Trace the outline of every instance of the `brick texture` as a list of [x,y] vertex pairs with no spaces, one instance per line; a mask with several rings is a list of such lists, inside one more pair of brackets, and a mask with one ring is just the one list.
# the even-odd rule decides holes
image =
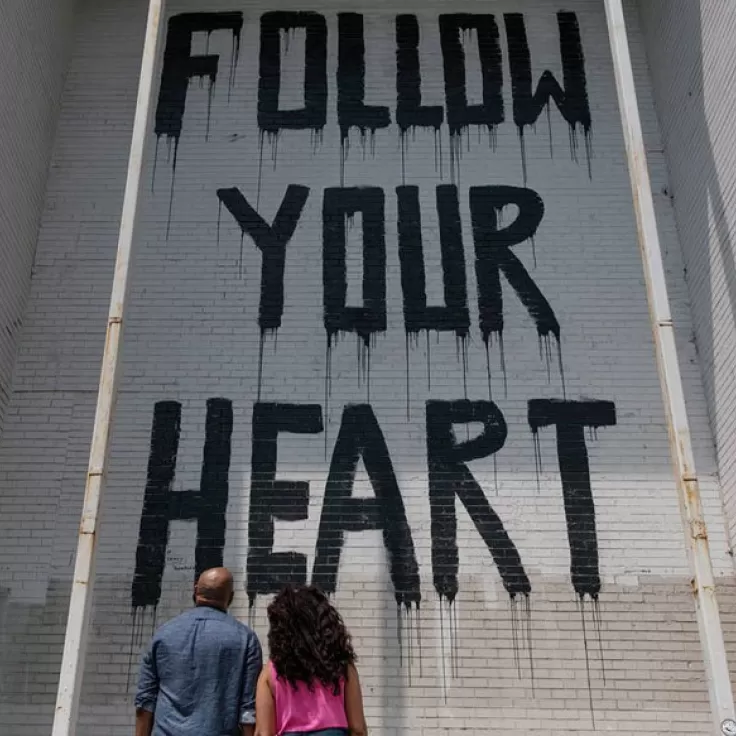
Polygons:
[[[418,186],[428,303],[441,304],[444,296],[435,187],[451,184],[448,129],[408,131],[403,157],[396,117],[396,13],[415,14],[419,22],[423,105],[445,104],[438,16],[448,9],[440,4],[319,4],[327,30],[327,122],[320,136],[305,130],[260,135],[257,121],[260,17],[272,7],[241,2],[228,8],[244,14],[237,65],[229,76],[234,40],[230,29],[194,34],[191,53],[219,56],[216,85],[191,80],[178,145],[150,129],[121,383],[98,558],[98,578],[78,734],[129,734],[137,656],[153,626],[189,605],[198,527],[192,520],[170,522],[160,604],[133,611],[131,598],[156,403],[175,402],[182,412],[175,474],[169,493],[213,519],[212,492],[225,478],[215,473],[204,487],[208,399],[233,402],[224,559],[239,583],[234,611],[265,637],[266,593],[249,602],[246,587],[265,572],[282,581],[286,566],[263,567],[269,533],[252,500],[274,440],[253,447],[254,404],[319,405],[324,431],[278,434],[275,479],[309,483],[305,513],[276,496],[272,550],[281,564],[302,554],[311,573],[321,531],[384,524],[393,535],[400,527],[401,509],[324,503],[331,463],[335,488],[369,499],[390,484],[385,452],[374,443],[352,478],[334,465],[345,406],[371,404],[390,458],[418,564],[421,603],[399,608],[382,530],[345,531],[334,595],[357,641],[370,728],[388,736],[411,730],[432,736],[459,731],[499,730],[509,734],[709,734],[708,701],[648,317],[603,8],[592,0],[570,0],[581,34],[592,123],[590,176],[580,130],[576,161],[571,157],[569,127],[553,104],[549,142],[546,114],[524,132],[527,180],[546,208],[534,240],[511,248],[559,320],[566,400],[614,402],[617,424],[585,432],[598,542],[601,589],[597,602],[575,595],[555,428],[530,429],[528,401],[564,398],[554,337],[540,343],[533,320],[506,276],[502,276],[504,332],[490,347],[491,391],[508,431],[502,448],[467,465],[517,550],[532,592],[511,598],[488,548],[474,523],[485,506],[477,497],[457,506],[458,592],[452,605],[437,593],[446,570],[438,566],[437,528],[446,517],[431,514],[426,401],[489,401],[489,381],[481,329],[469,187],[524,186],[519,132],[514,124],[505,13],[524,13],[535,85],[545,68],[563,80],[556,4],[529,0],[494,6],[502,49],[505,119],[490,142],[485,128],[462,133],[455,169],[470,319],[466,344],[449,332],[408,339],[404,327],[396,186]],[[9,733],[23,736],[48,730],[54,703],[134,106],[145,11],[141,0],[94,0],[78,8],[74,52],[67,77],[14,392],[0,448],[0,582],[4,588],[0,700]],[[363,350],[356,334],[344,334],[329,347],[323,320],[323,190],[341,185],[341,148],[337,112],[338,11],[364,14],[366,104],[387,106],[392,124],[362,139],[351,129],[343,186],[381,187],[385,196],[386,328]],[[688,296],[636,7],[628,7],[633,53],[704,501],[730,648],[736,637],[732,572],[706,404],[691,334]],[[310,188],[303,211],[286,249],[283,316],[278,330],[259,331],[262,255],[218,199],[217,189],[236,188],[270,225],[290,184]],[[282,43],[281,110],[301,107],[305,33],[298,30]],[[360,229],[377,221],[357,216],[347,231],[347,304],[361,304]],[[465,33],[468,103],[481,99],[477,32]],[[455,441],[462,444],[482,429],[477,423],[455,426]],[[190,1],[170,3],[171,15],[212,9]],[[465,0],[453,12],[488,13],[488,5]],[[212,553],[214,534],[200,525],[200,552]],[[517,215],[510,207],[502,212],[505,226]],[[459,479],[457,468],[438,482]]]
[[26,2],[11,1],[3,3],[0,33],[0,63],[4,71],[0,87],[0,169],[3,173],[3,186],[0,198],[0,338],[0,433],[11,390],[13,370],[28,292],[58,109],[63,83],[63,75],[71,38],[72,0],[33,0]]
[[[735,350],[736,271],[734,267],[734,158],[731,116],[735,100],[730,81],[736,61],[736,46],[730,41],[736,23],[736,9],[727,2],[679,2],[641,3],[641,14],[655,89],[655,96],[670,175],[670,189],[686,267],[686,277],[692,303],[696,342],[716,448],[728,523],[732,541],[736,526],[736,430],[733,408],[736,397]],[[671,48],[677,48],[677,64],[672,64]]]

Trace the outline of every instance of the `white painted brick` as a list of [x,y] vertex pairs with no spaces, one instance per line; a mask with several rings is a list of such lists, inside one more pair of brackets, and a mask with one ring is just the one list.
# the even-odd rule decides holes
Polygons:
[[[736,49],[731,40],[736,21],[736,7],[721,0],[691,3],[681,0],[666,2],[641,3],[641,13],[670,178],[669,194],[672,198],[683,253],[702,378],[706,394],[732,544],[736,530],[736,432],[733,407],[736,400],[736,373],[733,366],[736,344],[734,245],[733,236],[736,211],[734,196],[733,112],[735,101],[732,81]],[[677,48],[677,64],[672,64],[672,49]]]
[[[452,335],[431,339],[432,389],[427,390],[424,336],[411,351],[410,419],[406,412],[406,366],[394,189],[402,180],[396,125],[379,132],[364,162],[355,136],[345,172],[346,183],[379,186],[386,192],[388,330],[372,350],[371,399],[393,461],[421,572],[422,606],[397,636],[397,610],[380,532],[347,533],[335,599],[356,638],[370,730],[385,736],[414,731],[430,736],[483,729],[511,734],[709,734],[708,700],[648,317],[603,8],[598,0],[569,0],[581,26],[593,123],[592,179],[584,163],[570,161],[566,124],[553,108],[554,158],[550,160],[545,118],[526,136],[529,186],[540,193],[547,209],[535,242],[537,267],[528,243],[513,248],[558,314],[562,329],[567,395],[615,401],[618,423],[587,442],[595,504],[602,579],[600,637],[589,601],[581,611],[570,582],[568,541],[553,429],[539,432],[542,466],[538,477],[526,410],[529,399],[561,397],[560,378],[540,360],[534,326],[508,284],[503,284],[508,394],[504,394],[497,349],[492,352],[494,396],[509,428],[495,471],[489,457],[470,466],[517,547],[532,584],[530,628],[527,632],[521,601],[513,610],[492,560],[465,509],[458,504],[459,587],[455,633],[450,639],[449,612],[433,591],[424,401],[463,398],[463,374]],[[234,615],[250,620],[265,642],[265,596],[249,611],[244,585],[248,535],[253,407],[258,390],[260,255],[247,237],[244,244],[230,214],[223,209],[217,243],[218,187],[238,186],[253,204],[258,196],[259,138],[256,122],[259,18],[270,6],[237,0],[245,19],[236,83],[227,101],[228,33],[212,33],[209,50],[222,58],[206,142],[207,90],[191,84],[179,148],[170,235],[166,240],[171,170],[164,139],[159,146],[155,192],[150,191],[156,141],[149,135],[117,417],[99,546],[97,588],[78,733],[117,736],[131,732],[132,694],[128,687],[140,647],[132,639],[131,590],[155,401],[176,400],[183,406],[175,491],[199,487],[207,398],[232,399],[234,419],[225,559],[238,578]],[[13,395],[0,444],[0,701],[9,734],[46,733],[52,717],[133,116],[146,4],[143,0],[87,0],[78,8],[74,51],[66,81]],[[322,324],[322,190],[339,184],[339,133],[335,115],[336,13],[351,9],[366,14],[366,103],[395,106],[394,14],[416,12],[421,23],[424,104],[441,104],[444,91],[436,21],[445,4],[323,2],[309,8],[324,14],[329,26],[329,104],[324,140],[312,154],[308,132],[286,132],[279,141],[275,168],[265,142],[258,211],[270,223],[290,182],[312,188],[286,258],[285,310],[277,344],[269,337],[265,347],[261,400],[325,405],[325,334]],[[729,649],[736,653],[736,599],[706,403],[691,333],[689,304],[668,182],[636,7],[628,4],[631,42],[693,431]],[[488,397],[485,356],[479,334],[467,187],[486,184],[523,185],[502,23],[507,121],[499,127],[496,152],[472,135],[461,163],[460,205],[472,326],[466,388],[472,400]],[[329,465],[323,435],[280,435],[278,477],[311,483],[308,520],[276,523],[274,550],[299,550],[312,566]],[[429,294],[441,294],[433,188],[440,183],[431,133],[420,131],[409,143],[405,180],[420,187]],[[561,77],[555,6],[545,0],[487,3],[465,0],[452,11],[525,13],[536,80],[545,67]],[[172,523],[158,623],[189,606],[195,532],[191,523]],[[343,404],[366,402],[366,385],[358,385],[353,338],[333,349],[327,451],[333,450]],[[169,13],[213,9],[194,0],[171,0]],[[286,78],[281,104],[298,106],[298,86]],[[366,473],[359,467],[354,494],[372,496]],[[142,623],[145,637],[155,622],[149,610]],[[444,170],[447,175],[447,127],[443,127]],[[304,9],[290,0],[282,9]]]
[[73,0],[5,0],[0,9],[0,62],[4,71],[0,83],[0,169],[3,179],[0,201],[0,360],[0,433],[10,396],[14,365],[28,292],[59,103],[70,40]]

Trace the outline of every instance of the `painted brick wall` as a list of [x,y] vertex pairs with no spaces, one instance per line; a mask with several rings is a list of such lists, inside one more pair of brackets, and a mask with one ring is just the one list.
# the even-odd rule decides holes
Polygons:
[[[734,163],[732,113],[736,99],[731,82],[736,61],[736,44],[732,41],[736,20],[736,9],[729,2],[689,2],[687,1],[641,3],[641,15],[646,32],[647,50],[656,91],[655,97],[670,174],[671,193],[687,271],[686,276],[692,300],[695,334],[717,452],[718,462],[731,538],[736,530],[736,424],[734,420],[734,403],[736,399],[736,316],[736,276],[733,235],[736,212],[734,205]],[[676,64],[672,64],[672,49],[676,49]]]
[[0,6],[0,65],[4,71],[0,83],[0,170],[4,179],[0,195],[0,363],[0,433],[11,389],[14,364],[27,296],[56,122],[71,31],[74,0],[32,0],[28,2],[6,0]]
[[[562,105],[571,119],[590,111],[590,172],[582,127],[573,137],[556,105],[523,131],[527,177],[514,116],[510,64],[514,57],[517,103],[525,91],[520,19],[503,13],[522,13],[535,85],[545,69],[564,80],[557,6],[546,2],[500,3],[492,8],[499,28],[505,120],[490,131],[466,126],[454,93],[436,138],[431,126],[401,133],[396,122],[396,13],[417,16],[422,105],[445,107],[445,74],[453,93],[460,83],[457,39],[465,42],[467,102],[482,99],[478,37],[487,63],[485,115],[497,112],[493,26],[486,17],[480,33],[446,30],[443,67],[438,4],[321,3],[312,16],[268,16],[269,6],[234,3],[228,16],[201,16],[210,4],[172,3],[169,37],[187,44],[189,29],[228,27],[192,35],[192,55],[217,57],[217,69],[168,55],[162,108],[150,135],[124,366],[99,552],[98,580],[79,734],[129,734],[136,659],[153,626],[188,606],[195,566],[223,560],[239,578],[235,610],[263,635],[268,590],[292,577],[309,576],[332,588],[359,647],[370,726],[379,734],[495,729],[511,734],[708,732],[708,704],[648,319],[603,12],[599,2],[571,0],[562,19],[568,85],[575,82],[574,20],[580,30],[587,92]],[[14,397],[0,451],[0,575],[5,592],[0,695],[10,734],[43,733],[52,716],[134,105],[146,3],[103,0],[80,7],[74,56],[68,74]],[[705,402],[690,335],[689,308],[664,168],[637,17],[632,13],[632,44],[669,273],[704,497],[729,636],[733,638],[731,570]],[[339,54],[337,12],[363,14],[365,45],[364,104],[389,108],[369,113],[390,126],[341,138],[336,107],[342,86],[341,114],[364,115],[356,75],[356,16],[341,18],[346,46]],[[418,187],[427,302],[453,306],[408,333],[406,322],[420,315],[414,189]],[[351,195],[369,208],[346,225],[345,303],[373,307],[338,321],[342,282],[339,204]],[[302,108],[306,32],[274,32],[276,23],[310,26],[308,113],[279,119],[318,128],[274,132],[275,112]],[[512,193],[500,186],[533,189],[494,226],[491,204]],[[532,223],[545,208],[532,242],[509,244],[507,227]],[[325,126],[321,121],[320,16],[327,30]],[[402,18],[402,75],[412,68],[412,19]],[[412,86],[401,76],[402,122],[412,111]],[[273,95],[274,48],[281,48],[281,90]],[[279,326],[279,253],[284,242],[283,309]],[[488,6],[465,0],[454,11],[483,14]],[[386,326],[382,325],[382,272],[386,271]],[[500,263],[503,307],[492,287]],[[182,75],[194,68],[206,73],[201,84]],[[180,132],[175,105],[187,93]],[[559,327],[564,390],[554,334]],[[367,238],[364,269],[360,233]]]

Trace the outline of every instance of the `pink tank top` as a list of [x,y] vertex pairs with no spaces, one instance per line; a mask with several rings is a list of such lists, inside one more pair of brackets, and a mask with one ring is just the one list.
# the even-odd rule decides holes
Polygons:
[[347,729],[347,720],[344,703],[344,683],[341,683],[339,695],[335,695],[331,687],[326,687],[317,680],[314,684],[311,692],[306,683],[299,683],[295,690],[287,680],[278,677],[273,663],[269,661],[272,688],[275,702],[276,724],[276,736],[294,732],[310,732],[333,728]]

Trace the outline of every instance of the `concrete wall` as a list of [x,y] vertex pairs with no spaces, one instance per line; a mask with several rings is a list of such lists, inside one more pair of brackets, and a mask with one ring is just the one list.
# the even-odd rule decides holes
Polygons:
[[0,433],[11,390],[14,364],[21,331],[36,243],[64,74],[71,37],[74,0],[4,0],[0,5],[0,67],[3,71],[0,80],[0,171],[3,177],[0,192],[0,353]]
[[641,3],[641,13],[655,93],[655,98],[665,147],[675,214],[684,256],[687,281],[692,304],[696,343],[709,407],[731,539],[736,531],[736,336],[736,271],[733,234],[736,221],[736,153],[734,149],[733,111],[736,104],[736,91],[732,82],[736,65],[736,42],[732,39],[736,23],[736,9],[731,3],[718,0],[698,2],[656,0]]
[[[121,389],[99,548],[98,580],[79,734],[129,734],[137,657],[153,626],[187,607],[195,569],[222,561],[234,569],[239,584],[234,612],[264,633],[267,596],[287,580],[314,579],[332,592],[356,638],[370,725],[376,734],[492,729],[513,735],[612,732],[620,734],[709,733],[708,703],[646,305],[603,9],[597,0],[572,0],[559,20],[555,4],[526,0],[492,7],[499,33],[486,15],[479,31],[454,30],[442,4],[321,3],[310,16],[268,16],[269,6],[236,2],[225,16],[202,16],[210,4],[171,2],[167,65],[158,70],[159,114],[150,132]],[[1,691],[4,719],[18,735],[43,733],[52,715],[131,128],[145,12],[143,1],[97,0],[83,6],[65,94],[12,410],[0,448],[0,580],[6,591]],[[633,14],[632,43],[674,304],[716,568],[726,601],[733,602],[727,546],[706,407],[689,332],[688,305],[641,36]],[[566,88],[547,114],[525,97],[527,46],[534,88],[546,69]],[[423,111],[418,109],[411,18],[401,18],[397,112],[396,13],[417,16]],[[189,32],[203,77],[187,81]],[[471,106],[484,99],[479,55],[486,67],[485,108],[464,110],[461,85]],[[463,0],[453,11],[487,14],[489,5]],[[360,18],[336,13],[363,13],[365,50],[361,100]],[[306,33],[298,24],[309,25],[309,85],[303,91]]]

